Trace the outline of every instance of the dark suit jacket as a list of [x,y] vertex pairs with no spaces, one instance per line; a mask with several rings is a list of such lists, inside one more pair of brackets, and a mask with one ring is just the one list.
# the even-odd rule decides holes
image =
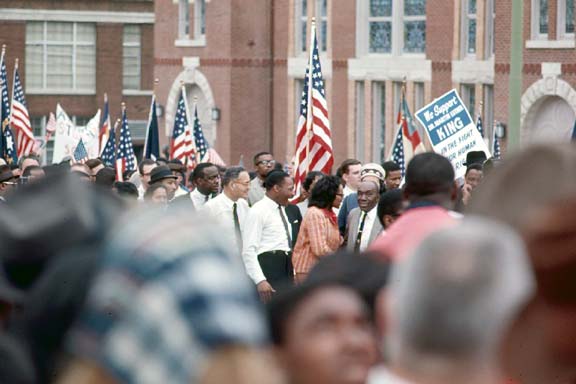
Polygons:
[[299,232],[300,227],[302,220],[302,216],[300,210],[297,206],[293,204],[288,204],[285,209],[288,220],[291,226],[292,232],[292,249],[294,249],[297,239]]

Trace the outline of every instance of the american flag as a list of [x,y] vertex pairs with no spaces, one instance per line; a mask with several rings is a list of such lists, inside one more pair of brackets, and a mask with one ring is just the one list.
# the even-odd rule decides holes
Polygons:
[[99,152],[102,156],[110,135],[111,125],[109,111],[109,104],[107,95],[105,92],[104,97],[104,109],[103,118],[101,126],[99,133]]
[[21,82],[18,70],[18,61],[16,60],[14,71],[14,75],[11,112],[11,123],[14,128],[17,135],[17,153],[18,157],[28,155],[32,150],[35,144],[35,140],[31,126],[29,115],[27,107],[23,88]]
[[301,185],[309,171],[319,171],[329,174],[334,161],[333,157],[331,133],[325,96],[324,83],[321,69],[315,23],[313,22],[311,30],[310,54],[305,76],[296,137],[295,171],[296,201],[300,198]]
[[476,125],[479,132],[482,137],[484,137],[483,128],[482,118],[481,118],[480,114],[478,114],[477,119]]
[[401,168],[403,178],[405,171],[405,167],[414,155],[420,153],[425,152],[425,148],[423,144],[406,100],[404,88],[402,90],[399,109],[397,117],[398,131],[391,153],[390,158],[398,164]]
[[122,115],[121,128],[116,163],[116,181],[123,181],[123,175],[125,171],[135,171],[137,166],[130,132],[127,119],[125,106],[123,108]]
[[190,156],[192,152],[192,141],[190,133],[188,111],[186,103],[185,88],[182,87],[174,122],[170,155],[171,159],[177,159],[186,164],[187,160]]
[[116,130],[118,125],[119,125],[120,119],[118,119],[115,125],[110,132],[108,139],[100,156],[103,163],[106,167],[114,167],[115,165],[116,154],[115,135]]
[[81,137],[74,151],[73,156],[76,163],[85,163],[88,159],[88,154],[85,146],[82,139]]
[[1,126],[0,135],[0,156],[6,159],[10,163],[17,163],[17,155],[12,133],[9,122],[10,122],[10,109],[7,78],[7,71],[5,61],[5,46],[3,46],[0,61],[0,89],[1,93],[0,110],[0,128]]
[[496,159],[500,159],[501,157],[501,152],[500,148],[499,139],[496,134],[496,127],[494,127],[493,130],[493,146],[492,157]]
[[199,118],[198,117],[197,105],[195,105],[194,110],[193,134],[194,142],[194,163],[199,163],[207,161],[207,153],[209,147],[205,139]]
[[160,157],[159,135],[158,128],[158,121],[156,109],[156,99],[154,94],[151,103],[149,117],[145,142],[143,152],[143,158],[147,159],[151,159],[155,160]]
[[403,141],[402,126],[399,126],[392,150],[390,159],[396,163],[401,168],[402,178],[405,174],[405,168],[406,164],[405,163],[404,148]]

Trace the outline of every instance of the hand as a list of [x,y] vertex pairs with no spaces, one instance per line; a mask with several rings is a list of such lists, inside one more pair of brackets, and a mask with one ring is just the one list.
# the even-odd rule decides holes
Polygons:
[[464,184],[464,185],[462,188],[462,201],[465,207],[466,205],[467,207],[469,200],[470,200],[473,188],[472,186],[468,184]]
[[257,284],[257,289],[261,299],[263,302],[267,302],[271,300],[272,294],[276,292],[270,284],[265,280],[264,280]]

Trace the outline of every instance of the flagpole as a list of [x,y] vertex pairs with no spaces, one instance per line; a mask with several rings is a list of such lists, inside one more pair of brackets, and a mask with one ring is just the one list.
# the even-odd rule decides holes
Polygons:
[[14,90],[15,84],[15,78],[18,67],[19,60],[17,57],[15,60],[15,64],[13,72],[13,84],[11,100],[10,109],[10,121],[12,121],[13,105],[15,89]]
[[144,160],[148,154],[149,157],[151,155],[146,153],[148,146],[149,132],[152,119],[153,111],[154,106],[155,108],[155,101],[156,97],[155,93],[156,87],[159,82],[159,78],[155,78],[153,88],[153,92],[152,96],[148,122],[145,139],[144,148],[142,156],[142,160]]

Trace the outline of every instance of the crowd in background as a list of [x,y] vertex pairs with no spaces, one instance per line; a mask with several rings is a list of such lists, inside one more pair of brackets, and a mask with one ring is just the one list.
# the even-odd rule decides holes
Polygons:
[[22,157],[17,165],[0,162],[0,383],[209,383],[378,384],[503,383],[570,384],[576,382],[576,155],[574,146],[533,146],[497,162],[476,151],[468,153],[465,178],[457,180],[450,160],[432,152],[415,155],[404,170],[393,162],[363,164],[354,158],[343,161],[333,176],[311,171],[297,192],[290,169],[277,162],[269,151],[254,155],[252,168],[199,163],[190,173],[180,161],[144,159],[118,183],[114,169],[105,167],[99,159],[42,166],[35,156]]

